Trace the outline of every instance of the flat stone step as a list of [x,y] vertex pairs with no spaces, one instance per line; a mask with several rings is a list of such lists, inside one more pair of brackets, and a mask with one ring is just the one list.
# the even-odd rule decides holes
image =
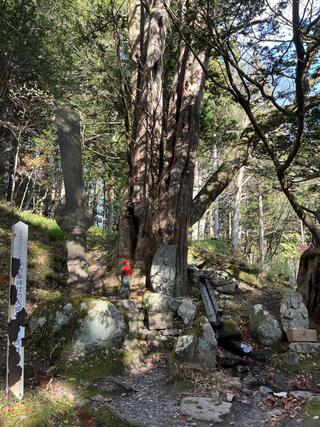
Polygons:
[[320,353],[320,344],[318,341],[317,343],[313,342],[292,342],[294,343],[290,343],[289,346],[290,350],[294,351],[298,353],[310,353],[315,352]]

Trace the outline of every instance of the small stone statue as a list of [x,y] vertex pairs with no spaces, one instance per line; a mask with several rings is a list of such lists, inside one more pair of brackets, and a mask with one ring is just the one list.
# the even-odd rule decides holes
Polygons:
[[289,292],[283,296],[280,307],[281,321],[284,331],[295,330],[303,330],[309,328],[309,318],[308,311],[303,301],[301,294],[297,292]]

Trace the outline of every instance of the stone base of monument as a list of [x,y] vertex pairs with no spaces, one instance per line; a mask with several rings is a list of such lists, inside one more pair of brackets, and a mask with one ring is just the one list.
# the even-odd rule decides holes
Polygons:
[[320,353],[320,342],[292,342],[294,343],[290,343],[289,346],[290,350],[295,352],[298,353]]
[[290,330],[286,332],[287,338],[290,343],[295,342],[318,342],[318,340],[317,331],[313,329],[305,329],[301,330]]
[[151,330],[161,330],[172,329],[173,327],[173,316],[171,312],[164,312],[158,313],[160,312],[151,313],[153,312],[148,312],[148,328]]

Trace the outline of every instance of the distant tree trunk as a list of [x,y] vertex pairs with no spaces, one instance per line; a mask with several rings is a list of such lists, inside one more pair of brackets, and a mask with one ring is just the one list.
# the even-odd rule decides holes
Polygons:
[[258,218],[259,224],[258,223],[259,229],[259,263],[263,268],[265,261],[266,248],[265,235],[264,218],[263,199],[262,190],[260,185],[259,184],[258,204],[259,210],[259,214]]
[[214,237],[216,238],[220,238],[220,214],[219,203],[219,199],[218,196],[215,202],[214,225]]
[[19,160],[20,142],[19,140],[16,140],[13,145],[13,153],[12,157],[8,183],[7,194],[7,201],[11,202],[14,200],[15,192],[16,177],[18,162]]
[[26,183],[24,191],[19,208],[19,211],[21,211],[23,207],[25,199],[29,189],[30,182],[32,178],[33,171],[33,169],[29,175],[28,175],[27,179],[27,183]]
[[236,182],[236,194],[233,214],[232,221],[232,244],[235,249],[237,249],[239,240],[239,235],[240,213],[241,203],[242,191],[243,181],[244,171],[244,167],[241,167],[239,171],[238,176]]
[[300,220],[300,224],[301,236],[301,243],[304,244],[305,242],[305,236],[304,229],[304,225],[302,220]]

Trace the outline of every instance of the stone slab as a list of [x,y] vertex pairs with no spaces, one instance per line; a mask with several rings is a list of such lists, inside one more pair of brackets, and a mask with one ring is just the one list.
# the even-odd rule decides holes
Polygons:
[[295,343],[290,343],[289,346],[290,350],[294,351],[298,353],[310,353],[315,352],[320,353],[320,344],[319,342],[315,343],[309,342],[293,342]]
[[222,423],[223,421],[222,417],[230,413],[232,405],[230,402],[225,402],[217,403],[214,398],[202,397],[187,397],[182,399],[180,407],[180,411],[182,415],[188,416],[198,421],[212,422],[217,423]]
[[303,330],[290,330],[286,332],[287,337],[289,342],[318,342],[318,340],[317,331],[313,329],[305,329]]
[[159,313],[148,312],[148,325],[149,329],[154,330],[159,330],[172,329],[173,327],[173,317],[171,312],[163,312]]
[[175,284],[176,264],[176,257],[177,245],[161,245],[158,249],[153,260],[150,275],[150,279],[151,287],[153,291],[167,295],[173,295],[174,291]]

